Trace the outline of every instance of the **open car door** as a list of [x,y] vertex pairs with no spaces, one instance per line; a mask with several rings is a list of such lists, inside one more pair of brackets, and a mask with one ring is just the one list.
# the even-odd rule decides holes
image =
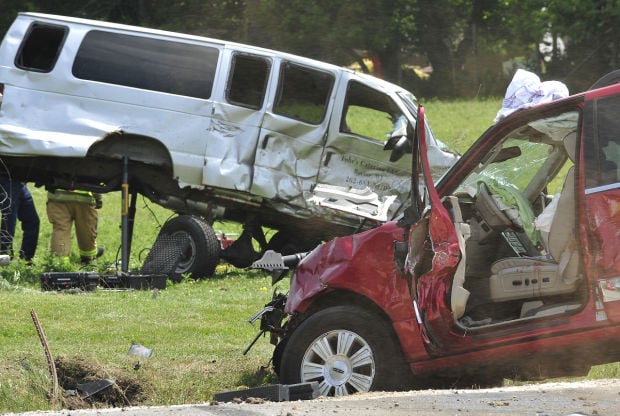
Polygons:
[[[427,154],[424,107],[418,106],[418,121],[413,145],[412,190],[413,199],[411,213],[413,222],[409,234],[408,268],[412,278],[412,295],[423,340],[430,353],[439,355],[442,345],[442,339],[446,339],[453,320],[450,295],[454,277],[463,254],[459,242],[459,236],[456,230],[453,216],[441,200],[434,186]],[[419,180],[422,179],[426,195],[424,199],[427,205],[422,212],[424,203],[419,194],[420,186]],[[466,290],[461,288],[461,295],[467,297]]]

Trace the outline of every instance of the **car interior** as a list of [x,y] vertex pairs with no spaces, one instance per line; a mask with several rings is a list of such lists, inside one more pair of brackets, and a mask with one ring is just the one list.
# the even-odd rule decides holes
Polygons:
[[586,294],[576,235],[575,169],[577,138],[576,129],[577,117],[575,113],[568,113],[556,118],[531,122],[511,132],[465,180],[453,195],[444,198],[444,204],[452,214],[463,256],[455,274],[451,294],[451,305],[453,316],[458,325],[469,329],[574,312],[580,309],[584,303]]

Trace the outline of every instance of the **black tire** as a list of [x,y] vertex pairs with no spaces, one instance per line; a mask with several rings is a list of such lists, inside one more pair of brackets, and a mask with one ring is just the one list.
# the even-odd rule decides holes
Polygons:
[[345,305],[326,308],[308,317],[294,330],[286,341],[280,359],[280,381],[284,384],[295,384],[315,381],[319,383],[320,394],[326,396],[339,396],[374,390],[401,390],[410,388],[412,384],[412,374],[396,341],[390,324],[377,315],[359,307]]
[[175,270],[173,280],[180,280],[183,274],[191,274],[191,277],[195,279],[207,278],[213,275],[220,259],[221,246],[214,231],[208,223],[198,217],[187,215],[181,215],[166,222],[162,228],[161,232],[175,235],[180,233],[186,235],[189,239],[189,245],[186,251],[181,258]]

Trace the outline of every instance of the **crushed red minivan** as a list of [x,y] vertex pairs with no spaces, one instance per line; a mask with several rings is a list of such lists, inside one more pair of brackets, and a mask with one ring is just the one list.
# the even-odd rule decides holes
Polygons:
[[443,177],[433,184],[424,139],[424,109],[420,106],[417,126],[393,148],[397,154],[404,148],[413,153],[412,201],[409,210],[398,220],[359,234],[336,238],[292,259],[268,252],[268,260],[255,265],[272,271],[277,282],[291,263],[295,268],[287,293],[275,293],[271,302],[252,319],[261,319],[261,332],[270,332],[275,347],[273,363],[282,383],[318,382],[320,394],[337,396],[373,390],[396,390],[440,382],[488,385],[506,378],[535,379],[586,374],[592,365],[620,361],[620,95],[619,70],[606,75],[588,91],[512,113],[487,130]]

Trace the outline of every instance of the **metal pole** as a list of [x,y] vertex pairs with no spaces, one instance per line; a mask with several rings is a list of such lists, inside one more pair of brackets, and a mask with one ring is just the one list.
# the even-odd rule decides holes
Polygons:
[[128,228],[127,255],[129,258],[131,251],[132,243],[134,226],[136,211],[137,191],[131,191],[131,197],[128,214]]
[[128,157],[124,155],[123,160],[122,182],[121,187],[122,194],[121,225],[122,238],[121,245],[121,270],[124,274],[128,272],[129,254],[129,188]]

